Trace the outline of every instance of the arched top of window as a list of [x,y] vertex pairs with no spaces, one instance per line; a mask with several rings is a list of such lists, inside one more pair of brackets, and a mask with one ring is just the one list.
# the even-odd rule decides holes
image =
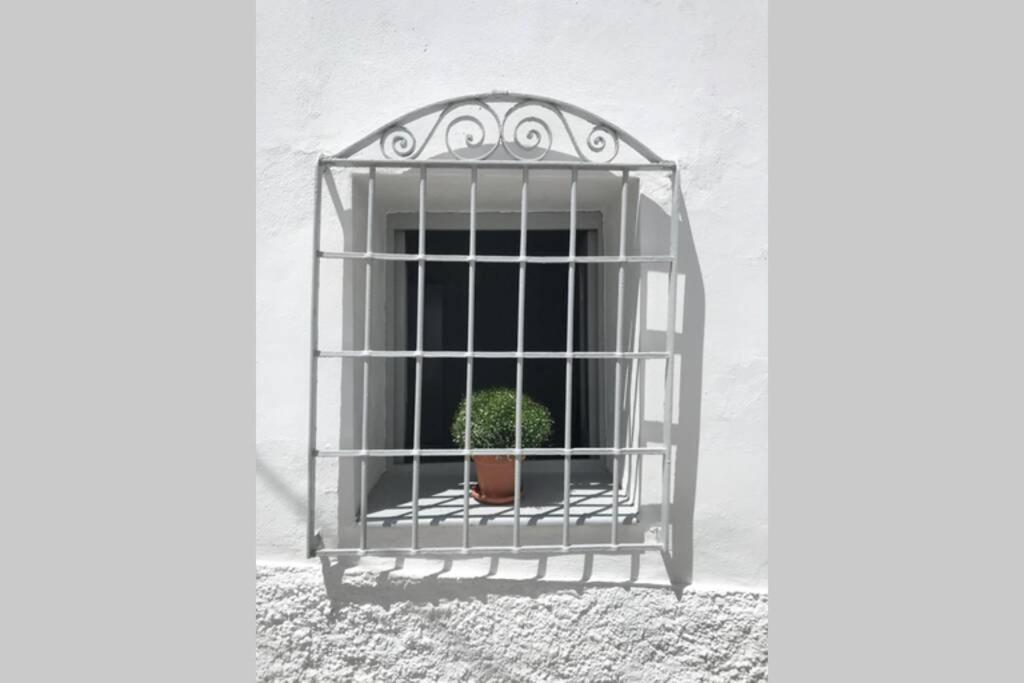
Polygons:
[[388,123],[327,159],[403,160],[444,159],[467,161],[555,161],[574,160],[595,164],[644,162],[660,164],[666,161],[630,135],[601,117],[579,107],[553,98],[505,92],[488,93],[447,99],[416,109]]

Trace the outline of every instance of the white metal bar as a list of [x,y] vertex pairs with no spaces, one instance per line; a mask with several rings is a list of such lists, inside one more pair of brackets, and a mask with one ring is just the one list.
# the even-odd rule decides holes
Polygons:
[[[368,461],[365,455],[360,461],[360,549],[364,551],[367,547],[368,483],[367,469]],[[370,348],[371,334],[371,321],[372,259],[366,259],[365,264],[363,335],[363,350],[367,352]],[[363,356],[362,410],[361,419],[361,449],[365,452],[368,446],[370,356]],[[367,213],[366,252],[370,253],[372,249],[374,210],[374,196],[376,169],[370,168],[367,189]]]
[[[520,544],[520,522],[522,463],[522,404],[523,400],[524,340],[525,296],[526,261],[521,259],[519,270],[517,328],[517,354],[515,422],[515,457],[513,547],[518,548]],[[520,258],[524,260],[527,252],[528,198],[529,169],[523,168],[522,173],[520,244]]]
[[[468,268],[468,322],[467,329],[465,434],[464,445],[466,451],[463,464],[463,519],[462,542],[463,549],[469,549],[469,493],[471,433],[472,425],[474,327],[475,299],[475,262],[470,260]],[[476,252],[476,207],[478,172],[475,168],[471,170],[470,187],[469,242],[469,254],[472,259]]]
[[436,254],[412,254],[381,252],[373,252],[319,251],[319,257],[327,259],[358,260],[368,259],[386,261],[416,262],[423,260],[427,262],[498,263],[518,263],[523,262],[541,264],[584,263],[670,263],[673,258],[669,255],[588,256],[524,256],[490,255]]
[[[365,452],[359,449],[318,450],[315,455],[322,458],[357,458],[365,455],[369,457],[403,457],[418,454],[424,457],[479,455],[508,455],[508,448],[486,449],[471,449],[448,448],[448,449],[369,449]],[[652,447],[625,447],[618,449],[607,447],[578,447],[569,449],[554,447],[526,448],[521,449],[522,455],[527,456],[547,455],[554,456],[569,454],[575,456],[610,456],[616,453],[644,455],[662,455],[665,449],[659,445]]]
[[525,351],[521,353],[517,351],[436,351],[354,350],[327,351],[321,350],[316,353],[321,358],[358,358],[362,357],[381,358],[436,358],[459,359],[471,358],[492,359],[542,359],[563,360],[568,358],[577,359],[667,359],[667,351],[624,351],[620,353],[613,351]]
[[320,249],[321,207],[323,176],[323,168],[318,161],[315,173],[314,210],[312,242],[310,332],[309,405],[307,444],[307,517],[306,534],[307,556],[312,558],[315,553],[316,470],[317,445],[316,441],[318,368],[318,321],[320,266],[317,256]]
[[[613,418],[613,446],[616,450],[621,448],[622,396],[623,391],[622,360],[620,356],[615,361],[614,407]],[[625,287],[625,266],[621,262],[618,267],[617,280],[617,300],[615,349],[617,354],[622,354]],[[613,467],[611,545],[616,545],[618,541],[618,507],[620,480],[620,456],[616,453],[612,457]],[[625,257],[627,232],[627,209],[629,172],[625,170],[622,174],[620,205],[619,257]]]
[[[413,490],[412,509],[412,531],[411,548],[416,549],[419,543],[419,498],[422,394],[424,310],[425,262],[420,259],[418,266],[416,347],[415,387],[413,437],[413,465],[412,486]],[[425,230],[426,220],[426,167],[421,167],[419,182],[419,204],[418,251],[421,256],[425,253],[426,234]]]
[[577,192],[578,170],[572,169],[570,181],[570,217],[569,254],[567,284],[568,291],[567,300],[566,344],[564,426],[564,445],[566,450],[564,460],[563,497],[564,504],[562,528],[562,546],[569,547],[569,520],[571,496],[571,454],[573,378],[573,360],[571,355],[574,349],[574,314],[577,213]]
[[601,171],[659,171],[670,172],[673,167],[672,162],[608,163],[577,161],[540,161],[488,160],[416,159],[368,160],[324,158],[322,164],[329,167],[368,168],[372,167],[385,168],[465,168],[520,169],[524,170],[535,169],[570,170],[575,169]]
[[679,213],[678,198],[678,171],[674,168],[671,175],[670,250],[674,258],[669,267],[669,282],[666,340],[666,362],[663,407],[663,441],[661,527],[661,541],[665,552],[670,552],[669,524],[670,500],[671,453],[674,400],[674,352],[677,285]]
[[[540,552],[546,554],[561,554],[583,552],[596,552],[614,550],[642,550],[659,551],[663,549],[660,544],[644,543],[622,543],[615,546],[608,544],[587,544],[573,545],[568,548],[558,545],[534,545],[520,546],[515,553],[524,555],[532,552]],[[395,548],[382,548],[373,550],[375,554],[386,555],[424,555],[466,553],[473,554],[484,554],[507,553],[512,549],[506,546],[479,546],[466,549],[459,547],[441,547],[421,549]],[[317,555],[325,557],[357,554],[361,551],[350,548],[325,548],[317,551]]]

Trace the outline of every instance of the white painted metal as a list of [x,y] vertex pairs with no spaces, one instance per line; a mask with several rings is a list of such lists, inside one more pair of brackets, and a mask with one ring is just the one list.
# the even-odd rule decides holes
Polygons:
[[466,450],[463,466],[463,512],[462,545],[465,550],[469,548],[469,498],[470,458],[472,419],[473,379],[474,328],[475,298],[475,262],[473,258],[476,253],[476,210],[478,171],[474,167],[471,171],[470,188],[469,242],[468,291],[468,320],[467,339],[465,407],[465,437],[464,446]]
[[[622,446],[621,427],[623,382],[622,371],[622,357],[615,358],[613,428],[613,448],[615,452],[612,457],[613,482],[612,487],[612,507],[611,546],[616,546],[618,542],[618,508],[620,481],[620,459],[619,450]],[[625,265],[620,262],[618,266],[617,279],[615,350],[617,354],[622,354],[623,338],[623,316],[625,293]],[[627,233],[627,212],[629,172],[623,170],[621,183],[620,214],[619,257],[625,258]]]
[[476,263],[480,262],[497,263],[519,263],[523,262],[541,264],[584,263],[671,263],[672,257],[668,255],[631,255],[609,256],[579,256],[574,258],[558,256],[540,256],[456,255],[430,254],[426,255],[395,253],[330,252],[325,251],[318,254],[323,258],[361,260],[366,258],[388,261],[406,261],[413,262],[423,260],[430,262],[457,262]]
[[320,262],[316,255],[320,252],[321,207],[323,176],[323,168],[318,164],[315,173],[315,185],[314,192],[315,202],[312,241],[312,251],[310,325],[310,351],[309,406],[307,448],[307,535],[306,542],[307,556],[312,557],[316,552],[315,526],[317,434],[316,427],[317,423],[318,391],[318,321]]
[[[595,116],[555,100],[500,93],[472,98],[457,98],[426,107],[384,127],[336,156],[319,160],[316,174],[311,311],[311,353],[307,548],[310,556],[370,552],[393,554],[508,551],[510,547],[469,547],[469,482],[471,455],[501,455],[508,449],[471,449],[473,361],[477,358],[516,359],[515,492],[512,550],[550,553],[616,549],[668,549],[674,329],[678,248],[678,183],[676,163],[662,160],[631,138]],[[514,102],[505,117],[518,107],[540,105],[555,113],[565,124],[562,109],[593,123],[591,135],[612,136],[616,155],[620,138],[645,158],[637,163],[587,161],[569,129],[581,161],[555,161],[521,158],[508,145],[513,143],[505,134],[483,158],[417,159],[425,144],[411,147],[405,155],[393,142],[391,150],[403,158],[359,160],[346,157],[386,134],[404,135],[403,122],[441,110],[430,136],[451,108],[472,101],[488,109],[490,100]],[[316,445],[317,365],[319,358],[363,358],[363,382],[361,440],[358,449],[317,450]],[[365,267],[364,334],[362,350],[324,350],[318,349],[319,259],[363,260]],[[367,464],[370,457],[412,456],[412,537],[409,549],[370,549],[367,542]],[[369,372],[371,358],[411,358],[415,360],[415,389],[413,409],[413,449],[371,449],[368,444]],[[315,470],[317,457],[358,458],[360,467],[360,543],[358,549],[318,549],[315,526]],[[416,347],[412,352],[371,349],[372,261],[417,262]],[[421,434],[423,361],[427,358],[465,358],[467,414],[463,449],[422,449]],[[463,456],[462,547],[419,549],[419,487],[421,460],[425,456]],[[423,347],[425,268],[427,262],[464,262],[469,270],[467,350],[424,351]],[[666,351],[623,351],[625,264],[662,263],[669,265],[669,307]],[[477,170],[483,169],[519,169],[522,173],[520,251],[518,256],[476,255]],[[319,248],[323,173],[330,166],[368,169],[367,239],[364,251],[326,251]],[[523,546],[519,538],[523,457],[529,455],[564,455],[562,546]],[[518,263],[519,273],[516,351],[480,352],[474,350],[475,269],[477,263]],[[419,169],[418,249],[416,254],[374,252],[372,237],[375,180],[377,168]],[[564,359],[566,372],[564,448],[522,448],[523,371],[525,359]],[[470,254],[426,254],[426,176],[428,168],[454,168],[470,170]],[[662,456],[662,543],[618,543],[618,515],[622,460],[623,454]],[[612,447],[572,448],[571,437],[573,362],[578,359],[611,359],[615,361],[615,405]],[[565,351],[524,352],[525,282],[527,264],[568,264],[568,307]],[[570,545],[569,530],[571,491],[571,457],[582,455],[611,456],[613,467],[611,544]],[[622,436],[623,363],[630,359],[666,359],[664,445],[656,447],[627,447]],[[619,255],[576,256],[578,170],[622,172]],[[577,263],[614,264],[618,266],[615,352],[574,351],[575,280]],[[626,255],[628,183],[631,172],[670,171],[672,184],[671,253],[659,255]],[[567,256],[527,256],[529,170],[570,170],[570,247]],[[502,146],[517,160],[490,159],[489,155]],[[587,143],[592,151],[600,150],[588,136]]]
[[674,354],[677,283],[678,234],[679,226],[678,185],[677,170],[673,169],[671,176],[670,252],[673,258],[670,264],[668,283],[669,288],[666,330],[666,360],[663,414],[663,443],[661,521],[661,541],[665,551],[670,553],[670,487],[674,401]]
[[[425,260],[419,260],[418,267],[417,308],[416,325],[416,357],[413,437],[412,516],[412,532],[411,547],[415,550],[419,544],[419,497],[421,430],[423,355],[424,306],[425,272]],[[418,251],[421,256],[425,253],[426,229],[426,167],[420,169],[419,188],[419,210]]]
[[[381,548],[372,550],[375,554],[384,555],[418,555],[479,554],[494,554],[509,553],[509,546],[477,546],[466,549],[459,547],[435,547],[423,549],[397,548]],[[567,547],[559,545],[528,545],[519,547],[517,553],[524,555],[533,552],[548,554],[559,554],[583,552],[597,552],[610,550],[608,544],[578,544]],[[622,543],[617,546],[616,550],[645,550],[658,551],[663,550],[662,544],[646,543]],[[351,555],[360,553],[357,549],[345,548],[325,548],[317,551],[316,555],[325,557]]]
[[525,293],[528,211],[528,196],[529,170],[524,168],[522,174],[520,242],[520,258],[518,292],[516,377],[515,434],[514,465],[515,469],[514,484],[514,501],[513,548],[518,548],[520,544],[520,520],[522,465],[522,401],[523,397],[524,343]]
[[667,358],[667,352],[651,351],[575,351],[571,352],[555,351],[532,352],[504,351],[473,351],[472,353],[460,351],[408,351],[374,350],[367,351],[353,350],[321,351],[317,354],[323,358],[379,357],[384,358],[451,358],[460,359],[469,357],[487,359],[564,359],[568,358],[583,359],[658,359]]
[[[379,128],[330,158],[330,162],[345,161],[377,142],[384,158],[404,163],[416,161],[449,113],[460,110],[459,115],[449,120],[443,134],[450,155],[457,159],[447,161],[458,163],[496,163],[485,161],[500,148],[521,161],[544,163],[543,158],[550,151],[554,141],[550,128],[538,115],[543,111],[564,126],[571,145],[566,150],[593,167],[603,164],[589,157],[587,153],[602,153],[610,143],[613,160],[618,154],[622,140],[637,156],[649,162],[662,162],[661,158],[640,142],[605,119],[585,109],[557,99],[504,91],[449,98],[413,110]],[[516,146],[528,146],[531,153],[536,152],[542,143],[539,137],[525,145],[520,141],[518,126],[510,134],[507,126],[511,113],[525,109],[531,115],[523,120],[534,124],[533,132],[539,134],[541,127],[547,132],[547,147],[539,150],[540,154],[525,157],[517,153]],[[469,158],[456,152],[448,143],[448,135],[459,122],[470,124],[478,129],[479,137],[468,145],[486,152]],[[588,151],[584,151],[565,116],[566,113],[582,120],[590,128],[585,140]],[[419,144],[409,127],[414,122],[435,115],[432,127]],[[497,124],[497,139],[489,142],[483,121],[492,120]],[[492,105],[499,102],[512,104],[500,117]]]
[[562,530],[562,546],[569,547],[569,522],[571,495],[571,473],[572,395],[573,365],[574,337],[575,276],[577,219],[577,195],[578,171],[574,169],[571,173],[570,186],[570,231],[567,285],[568,290],[567,301],[565,388],[564,423],[564,444],[566,450],[564,460],[563,495],[564,504]]
[[635,172],[640,171],[669,171],[674,167],[673,163],[664,161],[647,163],[594,163],[582,161],[480,161],[435,159],[421,160],[379,160],[367,161],[352,159],[322,158],[321,165],[328,167],[355,168],[367,168],[371,167],[413,169],[419,168],[496,169],[522,169],[606,171],[617,172],[628,170]]
[[[565,455],[567,450],[570,455],[577,456],[589,455],[594,456],[611,456],[617,452],[644,455],[661,455],[665,449],[660,445],[650,447],[625,447],[618,449],[607,447],[580,447],[568,449],[554,447],[526,448],[519,449],[524,456],[547,455]],[[373,449],[366,454],[369,457],[398,457],[418,455],[427,457],[436,456],[464,456],[471,450],[452,448],[450,449]],[[341,449],[339,450],[318,450],[316,454],[320,457],[362,457],[363,453],[360,449]],[[470,451],[475,455],[508,455],[508,449],[474,449]]]
[[[368,458],[364,455],[360,462],[360,550],[367,550],[368,484],[367,470]],[[363,336],[363,351],[370,351],[371,331],[370,317],[372,297],[372,259],[367,259],[365,265]],[[368,450],[369,394],[370,356],[363,356],[362,412],[361,417],[361,448],[364,453]],[[376,169],[370,168],[367,189],[367,214],[366,253],[372,252],[374,196]]]

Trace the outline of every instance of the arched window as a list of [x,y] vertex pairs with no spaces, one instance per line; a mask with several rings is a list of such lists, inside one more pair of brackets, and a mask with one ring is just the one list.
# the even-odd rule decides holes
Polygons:
[[[335,155],[321,157],[316,170],[311,313],[308,548],[310,555],[373,552],[468,552],[499,549],[548,550],[665,547],[667,536],[676,303],[678,210],[677,168],[612,124],[580,108],[548,98],[496,93],[441,101],[398,118]],[[473,395],[486,388],[506,388],[514,403],[513,430],[506,448],[482,448],[472,443]],[[485,498],[474,456],[509,455],[513,491],[508,502]],[[531,399],[551,413],[552,433],[544,444],[527,443],[524,416]],[[453,434],[453,418],[464,400],[469,404],[463,432]]]

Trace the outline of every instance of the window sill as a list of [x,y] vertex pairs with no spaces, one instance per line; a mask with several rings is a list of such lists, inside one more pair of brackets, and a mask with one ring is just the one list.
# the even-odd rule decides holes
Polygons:
[[[424,526],[461,526],[463,522],[463,464],[459,462],[421,463],[420,476],[419,525]],[[522,466],[523,493],[520,508],[520,526],[560,526],[563,521],[563,463],[559,461],[527,459]],[[576,527],[586,525],[612,525],[612,475],[600,461],[592,459],[573,459],[570,486],[570,525]],[[412,525],[412,465],[392,465],[369,493],[367,525],[371,527],[407,527]],[[494,526],[512,526],[514,522],[514,505],[484,505],[469,497],[469,523],[471,527]],[[624,486],[619,495],[618,521],[621,526],[637,524],[639,508],[635,495],[628,495],[629,486]],[[475,468],[471,468],[471,482],[475,482]]]

